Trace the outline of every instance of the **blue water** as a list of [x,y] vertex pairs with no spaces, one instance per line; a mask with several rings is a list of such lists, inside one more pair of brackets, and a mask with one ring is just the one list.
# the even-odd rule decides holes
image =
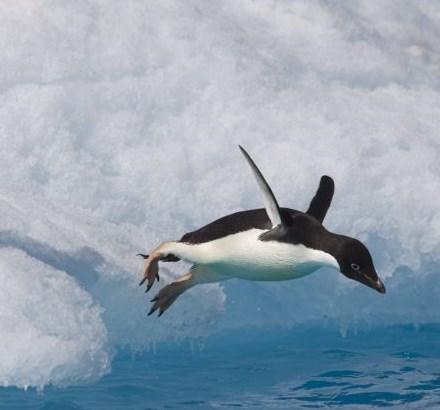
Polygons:
[[216,335],[198,343],[185,342],[178,345],[160,345],[153,351],[134,354],[121,349],[116,356],[111,373],[95,384],[62,388],[47,387],[42,393],[31,389],[25,391],[14,388],[0,389],[0,409],[77,409],[141,409],[268,408],[309,409],[329,408],[363,409],[383,407],[413,409],[440,408],[440,325],[425,325],[418,328],[409,326],[363,330],[343,336],[335,330],[316,328],[281,330],[243,330]]

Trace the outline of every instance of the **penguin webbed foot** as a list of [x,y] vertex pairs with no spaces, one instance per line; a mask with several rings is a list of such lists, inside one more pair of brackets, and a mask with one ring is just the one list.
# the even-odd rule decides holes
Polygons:
[[159,271],[159,265],[160,256],[153,253],[154,254],[148,255],[140,254],[138,255],[142,256],[145,260],[144,274],[142,279],[139,284],[141,287],[147,280],[147,286],[145,292],[148,292],[154,284],[155,280],[159,281],[160,279],[158,269]]
[[180,281],[176,281],[167,285],[159,291],[156,295],[151,301],[153,305],[148,313],[148,316],[152,315],[154,312],[158,311],[158,317],[160,317],[174,302],[183,291],[187,288],[185,282]]

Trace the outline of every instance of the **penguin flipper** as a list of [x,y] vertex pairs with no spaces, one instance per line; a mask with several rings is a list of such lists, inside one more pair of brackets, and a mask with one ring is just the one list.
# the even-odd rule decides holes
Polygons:
[[261,172],[258,168],[255,163],[243,147],[240,144],[239,147],[245,158],[250,166],[255,177],[263,197],[263,201],[265,208],[267,214],[270,220],[273,228],[279,225],[285,225],[280,210],[279,206],[275,197],[269,185]]
[[321,177],[319,186],[317,191],[310,204],[308,209],[306,213],[316,218],[320,222],[322,223],[330,206],[334,193],[335,186],[334,182],[332,178],[326,175]]

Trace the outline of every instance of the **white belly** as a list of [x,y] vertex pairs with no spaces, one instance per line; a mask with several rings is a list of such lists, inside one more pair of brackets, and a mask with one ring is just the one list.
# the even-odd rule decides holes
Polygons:
[[257,281],[276,281],[292,279],[308,275],[323,266],[330,266],[339,269],[338,263],[334,257],[327,253],[300,245],[295,245],[273,241],[262,241],[257,238],[266,230],[252,229],[209,242],[193,245],[179,243],[176,255],[187,261],[206,266],[212,271],[222,275]]

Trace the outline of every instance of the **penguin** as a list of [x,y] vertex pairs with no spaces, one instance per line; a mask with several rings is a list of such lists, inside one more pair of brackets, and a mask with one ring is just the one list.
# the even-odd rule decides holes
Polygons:
[[365,245],[357,239],[331,232],[323,226],[323,221],[330,206],[334,192],[334,182],[332,178],[325,175],[321,177],[319,187],[306,212],[285,208],[280,208],[271,188],[255,163],[243,147],[238,146],[250,167],[259,187],[265,208],[237,212],[223,217],[195,231],[187,233],[179,240],[164,242],[148,255],[139,253],[145,260],[143,277],[139,285],[146,283],[146,293],[150,290],[156,279],[159,280],[159,261],[174,262],[181,260],[192,264],[188,273],[162,288],[151,301],[153,304],[148,315],[157,311],[160,317],[183,292],[196,285],[216,282],[236,278],[255,281],[280,281],[296,279],[310,274],[323,267],[335,269],[348,278],[359,282],[383,294],[386,290],[375,269],[371,254]]

